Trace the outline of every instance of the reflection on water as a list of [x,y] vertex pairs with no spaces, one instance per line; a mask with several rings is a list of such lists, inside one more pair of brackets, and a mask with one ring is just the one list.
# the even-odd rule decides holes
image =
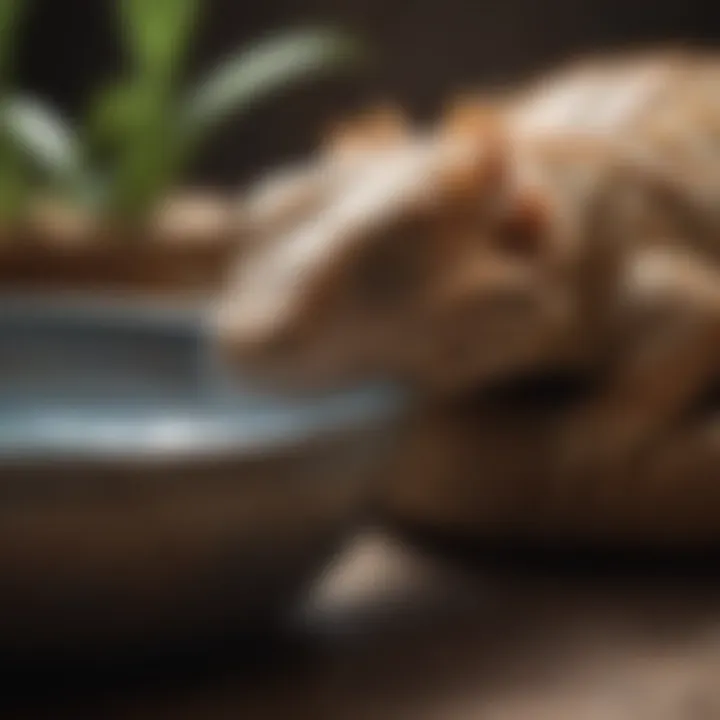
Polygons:
[[293,439],[382,416],[400,404],[396,392],[382,384],[319,397],[290,399],[262,395],[240,384],[221,366],[206,335],[209,327],[197,310],[173,314],[153,313],[127,307],[96,308],[76,303],[39,305],[4,303],[0,312],[0,452],[79,450],[136,452],[231,448],[241,450]]

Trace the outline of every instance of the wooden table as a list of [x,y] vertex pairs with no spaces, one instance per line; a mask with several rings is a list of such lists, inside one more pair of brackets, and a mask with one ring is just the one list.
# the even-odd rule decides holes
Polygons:
[[42,685],[14,693],[13,704],[0,714],[5,718],[141,719],[206,720],[232,718],[272,720],[283,718],[343,720],[546,720],[713,720],[720,717],[720,585],[706,572],[650,573],[641,578],[628,572],[524,571],[516,566],[477,562],[471,567],[458,559],[425,553],[380,531],[369,531],[355,538],[319,581],[302,609],[297,612],[295,633],[266,646],[260,656],[229,644],[211,659],[165,672],[104,682],[76,676],[49,689]]

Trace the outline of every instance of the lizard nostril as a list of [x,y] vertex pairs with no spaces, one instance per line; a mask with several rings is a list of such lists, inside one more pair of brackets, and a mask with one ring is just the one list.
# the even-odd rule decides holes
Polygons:
[[290,328],[243,326],[236,318],[235,322],[227,322],[218,328],[218,339],[223,353],[230,357],[235,363],[258,363],[267,360],[281,359],[284,355],[292,352],[297,343],[296,335]]
[[280,357],[285,354],[292,352],[296,344],[294,334],[286,330],[277,331],[258,341],[258,353],[264,357],[273,358]]

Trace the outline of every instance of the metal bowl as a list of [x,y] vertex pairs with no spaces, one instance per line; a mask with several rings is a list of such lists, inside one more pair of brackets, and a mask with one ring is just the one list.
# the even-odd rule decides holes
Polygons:
[[0,297],[0,641],[3,648],[138,647],[219,632],[243,631],[278,616],[323,566],[361,513],[370,471],[382,456],[403,405],[400,392],[382,383],[322,397],[288,400],[260,395],[237,385],[209,353],[202,308],[171,308],[127,301],[101,303],[97,298],[25,297]]

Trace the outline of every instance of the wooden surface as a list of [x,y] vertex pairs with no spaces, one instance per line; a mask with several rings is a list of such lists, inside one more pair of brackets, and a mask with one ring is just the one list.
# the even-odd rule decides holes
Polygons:
[[523,570],[520,566],[476,561],[470,565],[454,556],[429,555],[383,533],[369,532],[357,537],[322,577],[297,616],[297,634],[264,647],[244,648],[229,643],[213,657],[165,673],[159,667],[131,679],[102,680],[73,672],[50,688],[41,680],[6,697],[2,718],[142,719],[297,718],[344,720],[528,720],[712,720],[720,715],[720,584],[712,580],[712,561],[690,571],[686,565],[664,570],[592,570],[581,558],[574,569]]

